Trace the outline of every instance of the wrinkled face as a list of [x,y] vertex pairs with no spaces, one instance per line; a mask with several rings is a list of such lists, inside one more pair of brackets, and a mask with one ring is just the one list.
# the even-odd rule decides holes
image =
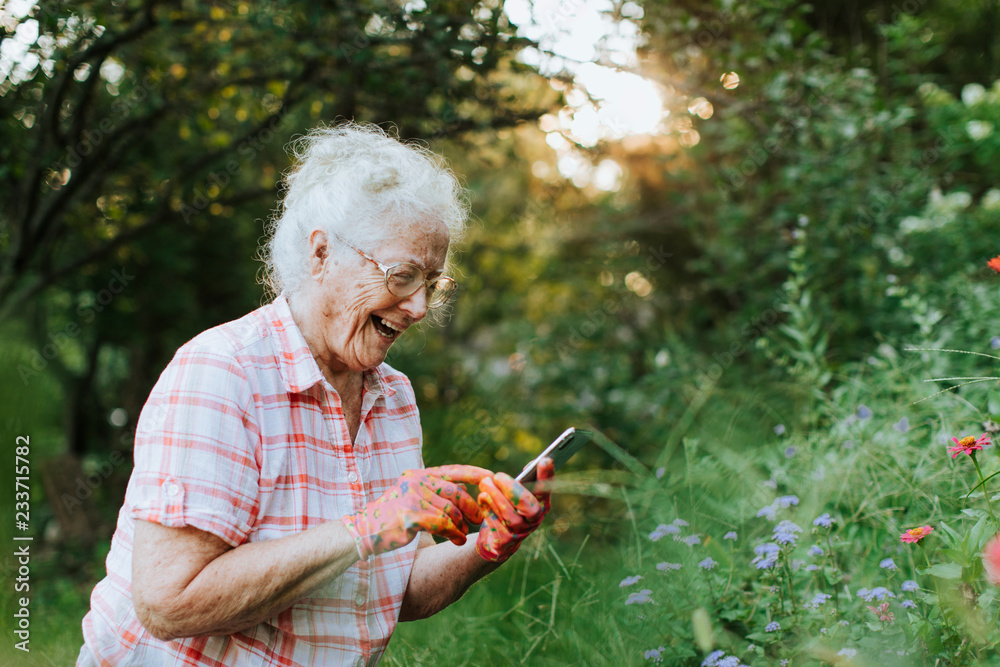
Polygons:
[[[427,313],[426,290],[420,289],[407,298],[400,298],[389,293],[385,285],[385,274],[376,265],[342,243],[338,238],[313,232],[310,264],[312,279],[305,304],[311,324],[303,329],[315,357],[332,372],[361,371],[376,367],[383,361],[391,345],[407,328],[423,319]],[[431,279],[442,275],[449,245],[449,235],[443,222],[435,225],[415,224],[395,226],[393,235],[368,254],[386,266],[407,261],[423,268]]]

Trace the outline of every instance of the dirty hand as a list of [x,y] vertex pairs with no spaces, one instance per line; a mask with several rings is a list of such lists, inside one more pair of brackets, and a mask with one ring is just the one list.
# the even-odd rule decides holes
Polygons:
[[341,518],[353,538],[362,561],[370,556],[399,548],[411,542],[419,532],[424,531],[444,537],[459,545],[465,544],[469,523],[478,524],[483,520],[483,512],[462,484],[478,485],[493,475],[490,471],[475,466],[461,465],[446,465],[437,467],[405,471],[381,497],[369,503],[360,512]]
[[554,462],[547,458],[539,463],[534,494],[530,493],[523,485],[504,473],[486,477],[479,482],[480,492],[478,502],[486,513],[486,517],[479,532],[476,545],[477,554],[488,561],[502,562],[508,559],[518,548],[523,540],[540,525],[550,506],[549,491],[547,481],[554,477]]

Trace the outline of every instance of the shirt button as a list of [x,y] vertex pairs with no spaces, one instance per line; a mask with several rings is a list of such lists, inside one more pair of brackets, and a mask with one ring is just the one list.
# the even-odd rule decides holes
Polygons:
[[363,594],[358,594],[355,599],[356,605],[360,607],[364,605],[366,601],[366,596],[362,595]]
[[348,478],[349,482],[354,483],[358,481],[358,476],[355,472],[351,472],[348,476]]
[[180,492],[180,488],[177,484],[171,483],[167,485],[166,490],[167,495],[172,497],[177,496]]

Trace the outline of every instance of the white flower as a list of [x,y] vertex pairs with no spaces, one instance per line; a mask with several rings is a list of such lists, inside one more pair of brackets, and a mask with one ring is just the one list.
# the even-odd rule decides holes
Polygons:
[[905,234],[924,230],[930,227],[929,221],[916,216],[906,216],[900,223],[900,231]]
[[981,201],[981,207],[985,210],[993,211],[1000,210],[1000,189],[996,189],[994,188],[987,191],[984,195]]
[[986,94],[986,89],[980,84],[974,82],[963,87],[961,94],[962,101],[967,106],[972,106],[983,100]]
[[946,206],[954,210],[961,210],[970,206],[972,202],[972,196],[968,192],[962,191],[956,191],[945,196],[944,201]]
[[993,123],[988,121],[972,120],[966,123],[966,132],[974,141],[979,141],[988,137],[993,133],[994,129]]

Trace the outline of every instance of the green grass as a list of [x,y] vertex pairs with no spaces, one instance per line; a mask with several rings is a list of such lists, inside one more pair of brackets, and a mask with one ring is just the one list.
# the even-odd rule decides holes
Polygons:
[[[843,647],[859,650],[853,664],[988,664],[997,641],[998,603],[982,577],[977,552],[994,529],[984,518],[984,494],[965,496],[978,480],[967,456],[951,460],[942,439],[980,431],[982,418],[999,413],[989,386],[971,386],[921,402],[937,388],[922,381],[943,364],[940,358],[882,354],[871,362],[849,367],[821,400],[787,382],[771,381],[750,385],[733,376],[703,396],[688,393],[688,409],[673,429],[664,429],[659,449],[647,447],[636,460],[607,446],[615,470],[567,470],[561,475],[550,518],[509,563],[470,590],[463,599],[432,618],[399,625],[383,661],[386,665],[573,664],[600,665],[646,665],[645,651],[663,647],[665,665],[699,665],[710,650],[722,649],[751,665],[772,665],[786,657],[794,665],[836,664]],[[80,621],[87,608],[89,591],[104,566],[99,552],[72,578],[65,575],[65,555],[52,553],[34,560],[32,655],[13,655],[10,644],[0,647],[0,664],[71,665],[80,646]],[[778,496],[795,494],[800,502],[778,514],[804,528],[792,558],[810,562],[805,550],[815,542],[828,553],[818,574],[806,574],[801,567],[778,584],[752,565],[753,547],[769,539],[773,523],[755,514]],[[878,586],[895,590],[895,621],[883,629],[857,596],[858,589]],[[690,523],[682,532],[701,536],[691,547],[671,539],[649,540],[651,530],[678,517]],[[921,549],[901,544],[902,530],[927,523],[939,527]],[[803,608],[818,591],[834,594],[839,613]],[[899,607],[903,579],[919,581],[915,611]],[[811,532],[813,518],[826,511],[838,521],[829,537]],[[937,578],[923,572],[927,563],[958,567],[956,578]],[[1000,469],[996,448],[978,457],[985,476]],[[630,593],[649,588],[651,603],[626,605]],[[960,601],[963,581],[979,600],[974,607]],[[655,568],[658,562],[681,562],[682,570],[666,573]],[[882,558],[893,557],[898,570],[891,574],[878,566]],[[708,556],[719,564],[710,572],[697,567]],[[620,588],[622,579],[641,574],[638,584]],[[771,620],[782,624],[778,635],[763,630]],[[861,404],[873,411],[869,419],[856,419]],[[960,543],[949,544],[945,524],[953,529]],[[12,602],[5,598],[1,614],[9,620]],[[740,534],[735,542],[721,539],[730,529]],[[883,654],[886,648],[911,651],[910,655]],[[780,436],[772,428],[780,422],[787,430]]]
[[[387,664],[651,664],[644,652],[662,647],[665,664],[699,665],[709,651],[720,648],[752,665],[771,665],[788,658],[793,665],[846,664],[842,649],[858,650],[853,664],[991,664],[1000,611],[992,589],[982,578],[977,551],[996,529],[985,517],[983,493],[964,498],[978,480],[967,456],[952,460],[943,442],[954,435],[980,432],[982,419],[997,411],[987,387],[973,387],[920,402],[937,389],[924,383],[927,368],[923,360],[886,353],[838,378],[825,398],[800,412],[787,386],[758,387],[754,390],[717,389],[686,428],[662,477],[619,475],[613,491],[582,514],[571,511],[581,497],[563,496],[554,507],[551,526],[565,513],[593,522],[593,533],[604,537],[572,550],[586,530],[570,530],[557,539],[552,532],[536,537],[527,550],[453,606],[432,619],[401,625],[387,653]],[[772,522],[755,514],[778,496],[795,494],[800,502],[778,514],[805,528],[791,557],[804,562],[772,591],[773,581],[752,565],[753,547],[771,539]],[[856,593],[879,586],[893,590],[893,622],[882,627]],[[654,542],[647,536],[657,525],[678,517],[691,523],[682,534],[698,533],[699,543],[691,547],[667,538]],[[920,548],[899,543],[903,530],[927,523],[939,528]],[[804,572],[809,545],[820,544],[827,554],[817,574]],[[566,486],[596,494],[601,476],[564,475],[574,479]],[[961,577],[943,579],[923,572],[928,564],[954,563]],[[828,539],[822,531],[811,532],[813,518],[827,511],[838,521]],[[984,476],[1000,469],[995,448],[979,457]],[[629,593],[649,588],[651,603],[626,605]],[[817,609],[803,608],[820,591],[836,597]],[[899,586],[906,578],[919,582],[922,590],[904,595]],[[664,573],[654,566],[663,561],[682,563],[681,571]],[[619,589],[619,582],[633,574],[644,577],[636,585]],[[979,602],[971,607],[961,599],[965,584]],[[696,566],[709,555],[719,564],[709,572]],[[891,573],[878,565],[891,556],[898,569]],[[949,546],[945,525],[964,542]],[[861,404],[873,411],[869,419],[856,418]],[[735,543],[721,540],[729,529],[740,533]],[[779,621],[781,633],[767,633],[763,626]],[[780,420],[787,428],[781,437],[770,430]],[[916,609],[901,608],[901,599],[913,599]]]

